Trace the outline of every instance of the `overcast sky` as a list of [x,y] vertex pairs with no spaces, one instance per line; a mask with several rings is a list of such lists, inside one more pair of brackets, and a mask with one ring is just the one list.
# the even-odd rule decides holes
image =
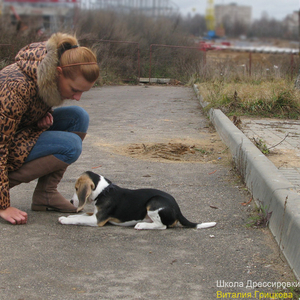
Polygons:
[[[239,5],[243,5],[252,6],[252,19],[257,19],[261,18],[263,12],[267,12],[269,17],[273,17],[278,20],[282,20],[286,15],[291,13],[296,10],[299,11],[300,5],[300,0],[214,0],[215,5],[220,4],[227,5],[225,4],[235,3]],[[179,8],[182,15],[187,15],[189,12],[192,15],[196,13],[203,15],[205,14],[207,0],[172,0]]]

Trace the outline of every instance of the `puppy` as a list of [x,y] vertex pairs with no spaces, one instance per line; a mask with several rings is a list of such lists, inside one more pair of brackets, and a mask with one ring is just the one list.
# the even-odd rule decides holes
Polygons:
[[102,176],[89,171],[87,171],[78,178],[75,184],[75,193],[72,199],[73,203],[77,208],[77,212],[82,210],[86,203],[90,202],[94,203],[94,214],[71,215],[67,217],[59,217],[59,223],[64,224],[96,226],[103,226],[108,222],[115,225],[126,226],[134,226],[134,228],[139,230],[146,229],[165,229],[169,227],[173,227],[179,222],[182,226],[199,229],[212,227],[216,225],[216,222],[201,223],[199,224],[188,221],[182,214],[178,205],[174,198],[169,194],[156,189],[141,189],[133,190],[121,188]]

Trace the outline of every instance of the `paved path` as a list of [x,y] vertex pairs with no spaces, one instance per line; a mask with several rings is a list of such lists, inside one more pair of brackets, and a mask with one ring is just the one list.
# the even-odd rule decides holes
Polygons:
[[262,140],[270,150],[272,152],[277,152],[281,159],[274,160],[274,154],[267,157],[272,161],[273,161],[283,175],[294,185],[296,190],[300,195],[300,121],[298,120],[263,119],[256,119],[242,118],[242,130],[251,141],[254,137],[257,141]]
[[84,142],[83,152],[79,160],[68,168],[60,185],[60,191],[67,197],[71,196],[75,179],[82,171],[93,170],[102,174],[117,184],[128,188],[155,187],[169,192],[175,196],[185,216],[194,221],[217,221],[217,226],[211,229],[201,230],[178,228],[161,231],[137,231],[133,229],[110,226],[99,228],[60,225],[57,220],[63,213],[30,212],[31,195],[36,183],[23,184],[11,190],[12,205],[29,212],[29,223],[23,226],[12,226],[0,219],[1,242],[0,247],[0,299],[10,300],[19,299],[31,300],[84,299],[157,299],[166,300],[170,299],[211,300],[217,298],[217,293],[251,293],[254,299],[258,299],[256,292],[268,292],[268,288],[252,289],[247,287],[247,283],[289,282],[293,280],[292,272],[278,251],[278,247],[268,229],[246,228],[249,206],[240,205],[249,201],[250,197],[231,165],[219,160],[204,163],[195,161],[173,161],[158,159],[148,159],[122,154],[120,150],[133,144],[152,143],[167,143],[178,140],[183,143],[216,140],[216,133],[212,132],[192,89],[180,87],[140,86],[124,86],[94,89],[87,93],[79,103],[69,102],[83,106],[89,113],[91,118],[89,133]]

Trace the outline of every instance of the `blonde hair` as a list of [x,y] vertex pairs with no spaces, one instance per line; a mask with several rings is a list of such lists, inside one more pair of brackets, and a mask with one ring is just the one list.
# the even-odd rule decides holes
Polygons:
[[96,81],[100,74],[99,66],[98,65],[96,56],[90,48],[84,47],[79,46],[76,37],[67,34],[63,34],[58,45],[58,52],[59,66],[62,67],[63,75],[67,78],[71,78],[73,81],[80,73],[88,82],[92,82]]

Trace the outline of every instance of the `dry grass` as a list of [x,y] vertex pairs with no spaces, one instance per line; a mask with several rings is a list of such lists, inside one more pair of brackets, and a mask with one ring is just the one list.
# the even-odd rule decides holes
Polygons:
[[289,80],[281,79],[275,79],[271,80],[264,80],[260,82],[233,82],[229,83],[219,82],[209,82],[197,84],[200,93],[205,101],[210,103],[209,107],[219,108],[228,115],[248,115],[270,117],[288,118],[297,119],[300,114],[300,91],[294,88],[294,83]]

